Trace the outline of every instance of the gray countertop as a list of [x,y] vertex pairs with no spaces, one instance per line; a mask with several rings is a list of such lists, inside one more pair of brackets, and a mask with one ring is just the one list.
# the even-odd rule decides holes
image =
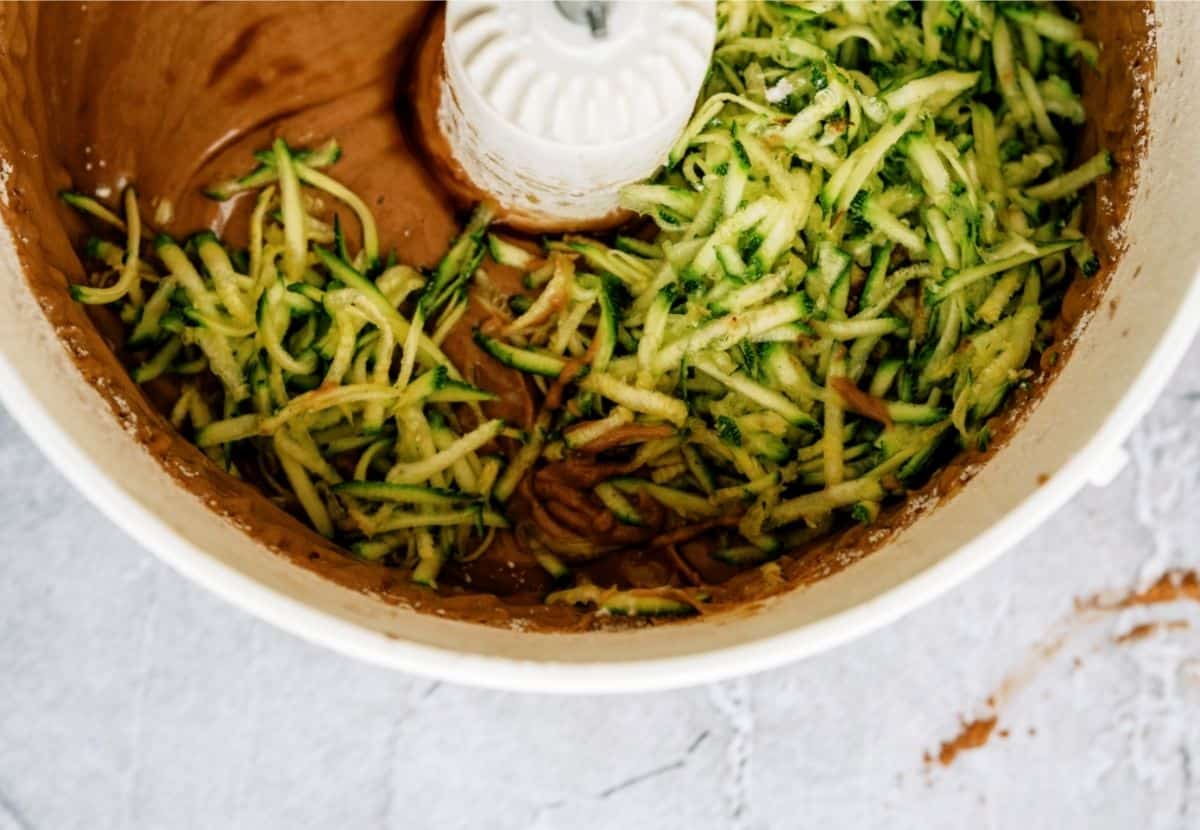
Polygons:
[[[1103,591],[1117,596],[1176,568],[1200,565],[1200,348],[1193,348],[1169,389],[1128,443],[1132,462],[1108,488],[1086,490],[1016,549],[970,581],[887,628],[819,657],[753,677],[690,690],[641,696],[558,698],[470,690],[387,672],[314,647],[264,624],[188,583],[108,522],[49,465],[5,413],[0,417],[0,828],[221,827],[597,828],[671,826],[698,828],[879,827],[1200,827],[1200,603],[1180,601],[1113,612],[1089,609],[1079,600]],[[996,719],[989,742],[942,765],[936,756],[966,722]]]

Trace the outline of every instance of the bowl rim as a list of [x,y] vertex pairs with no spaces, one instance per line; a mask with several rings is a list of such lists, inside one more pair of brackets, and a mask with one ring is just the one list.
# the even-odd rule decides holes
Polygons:
[[878,629],[926,603],[978,572],[1032,531],[1092,479],[1096,470],[1108,461],[1160,395],[1200,329],[1200,273],[1195,272],[1184,297],[1143,366],[1098,430],[1049,480],[971,540],[920,573],[862,603],[819,620],[742,643],[679,656],[572,663],[528,660],[469,653],[386,636],[363,628],[296,600],[217,560],[182,535],[107,476],[29,388],[4,354],[0,353],[0,402],[65,478],[118,527],[181,574],[244,611],[308,641],[378,666],[463,685],[496,690],[572,694],[643,692],[688,687],[768,670],[822,652]]

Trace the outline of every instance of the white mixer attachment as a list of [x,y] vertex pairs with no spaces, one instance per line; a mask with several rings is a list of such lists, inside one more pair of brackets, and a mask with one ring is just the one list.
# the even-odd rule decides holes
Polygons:
[[618,190],[655,172],[690,117],[706,74],[715,40],[715,2],[690,0],[663,2],[484,2],[480,0],[449,0],[446,11],[437,126],[449,147],[451,157],[482,198],[491,198],[509,224],[536,230],[566,230],[615,224],[625,217],[618,204]]

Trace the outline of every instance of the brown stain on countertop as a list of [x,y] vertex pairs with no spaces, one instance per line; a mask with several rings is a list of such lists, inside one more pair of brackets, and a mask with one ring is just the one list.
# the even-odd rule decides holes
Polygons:
[[[61,188],[113,194],[132,181],[142,195],[171,203],[175,216],[163,229],[176,234],[229,225],[234,242],[248,207],[246,198],[220,206],[201,197],[201,186],[243,170],[251,152],[279,134],[301,146],[335,135],[346,150],[335,175],[373,206],[382,239],[396,247],[400,260],[426,266],[435,262],[457,230],[453,201],[427,168],[396,108],[411,104],[399,82],[416,53],[429,18],[425,5],[342,4],[201,4],[3,4],[0,9],[0,156],[11,165],[2,215],[11,230],[31,291],[84,379],[98,391],[125,430],[185,489],[272,551],[348,588],[416,608],[481,623],[561,630],[612,624],[582,611],[542,605],[535,595],[498,596],[462,587],[440,596],[408,584],[386,568],[351,559],[249,486],[218,469],[171,427],[122,366],[105,336],[106,309],[88,311],[71,300],[65,287],[86,277],[75,248],[85,232],[84,224],[54,197]],[[785,556],[770,567],[743,572],[712,588],[712,611],[747,610],[758,600],[825,577],[859,560],[962,487],[1024,421],[1067,358],[1077,330],[1100,300],[1122,251],[1121,229],[1145,139],[1145,111],[1130,108],[1133,100],[1148,104],[1154,65],[1149,5],[1140,3],[1083,5],[1083,27],[1104,46],[1098,71],[1083,71],[1084,97],[1093,118],[1082,140],[1081,156],[1102,144],[1114,151],[1118,170],[1100,182],[1085,221],[1103,268],[1093,280],[1076,280],[1065,302],[1053,354],[990,427],[994,438],[990,451],[962,453],[924,488],[884,511],[879,524],[852,528]]]
[[[962,752],[977,749],[985,745],[989,739],[997,723],[997,717],[989,717],[963,723],[959,733],[949,740],[941,743],[936,759],[942,766],[949,766]],[[930,763],[933,759],[927,755],[926,760]]]
[[1173,570],[1164,574],[1146,588],[1129,594],[1119,600],[1114,604],[1110,603],[1106,605],[1099,597],[1084,601],[1084,607],[1107,608],[1127,608],[1140,605],[1153,605],[1171,602],[1182,599],[1200,602],[1200,577],[1195,571]]
[[1170,620],[1171,621],[1141,623],[1135,626],[1125,633],[1113,638],[1112,643],[1122,645],[1145,639],[1160,632],[1189,629],[1190,625],[1187,620]]
[[[941,743],[936,758],[928,751],[922,755],[927,766],[936,760],[946,767],[965,749],[974,749],[985,745],[998,720],[999,712],[1017,694],[1026,688],[1070,640],[1109,615],[1134,608],[1155,606],[1178,602],[1200,602],[1200,576],[1195,571],[1169,570],[1145,587],[1124,593],[1104,592],[1074,599],[1073,613],[1041,641],[1033,646],[1027,658],[1008,672],[994,692],[985,699],[984,706],[990,715],[968,721],[964,719],[959,733],[949,740]],[[1155,636],[1191,629],[1190,621],[1181,619],[1143,621],[1104,641],[1111,646],[1130,646]],[[1074,655],[1071,666],[1077,670],[1084,664],[1080,656]],[[1030,726],[1026,732],[1031,737],[1036,735],[1036,729]],[[1007,738],[1008,730],[999,730],[997,734]]]

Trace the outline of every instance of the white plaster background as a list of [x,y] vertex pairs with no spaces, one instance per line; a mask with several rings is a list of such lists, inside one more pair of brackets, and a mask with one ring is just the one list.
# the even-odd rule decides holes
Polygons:
[[[103,518],[53,470],[8,417],[0,411],[0,828],[495,828],[505,830],[678,827],[706,828],[1200,828],[1200,604],[1184,602],[1089,616],[1077,613],[1074,599],[1105,590],[1121,593],[1175,566],[1200,566],[1200,347],[1195,347],[1165,395],[1128,443],[1134,461],[1108,489],[1087,489],[1009,555],[962,586],[886,629],[822,656],[765,674],[709,687],[643,696],[566,698],[482,692],[386,672],[319,649],[269,627],[189,584]],[[992,741],[945,767],[922,759],[958,732],[960,719],[998,717]],[[1113,639],[1142,621],[1187,620],[1192,624],[1125,644]]]

